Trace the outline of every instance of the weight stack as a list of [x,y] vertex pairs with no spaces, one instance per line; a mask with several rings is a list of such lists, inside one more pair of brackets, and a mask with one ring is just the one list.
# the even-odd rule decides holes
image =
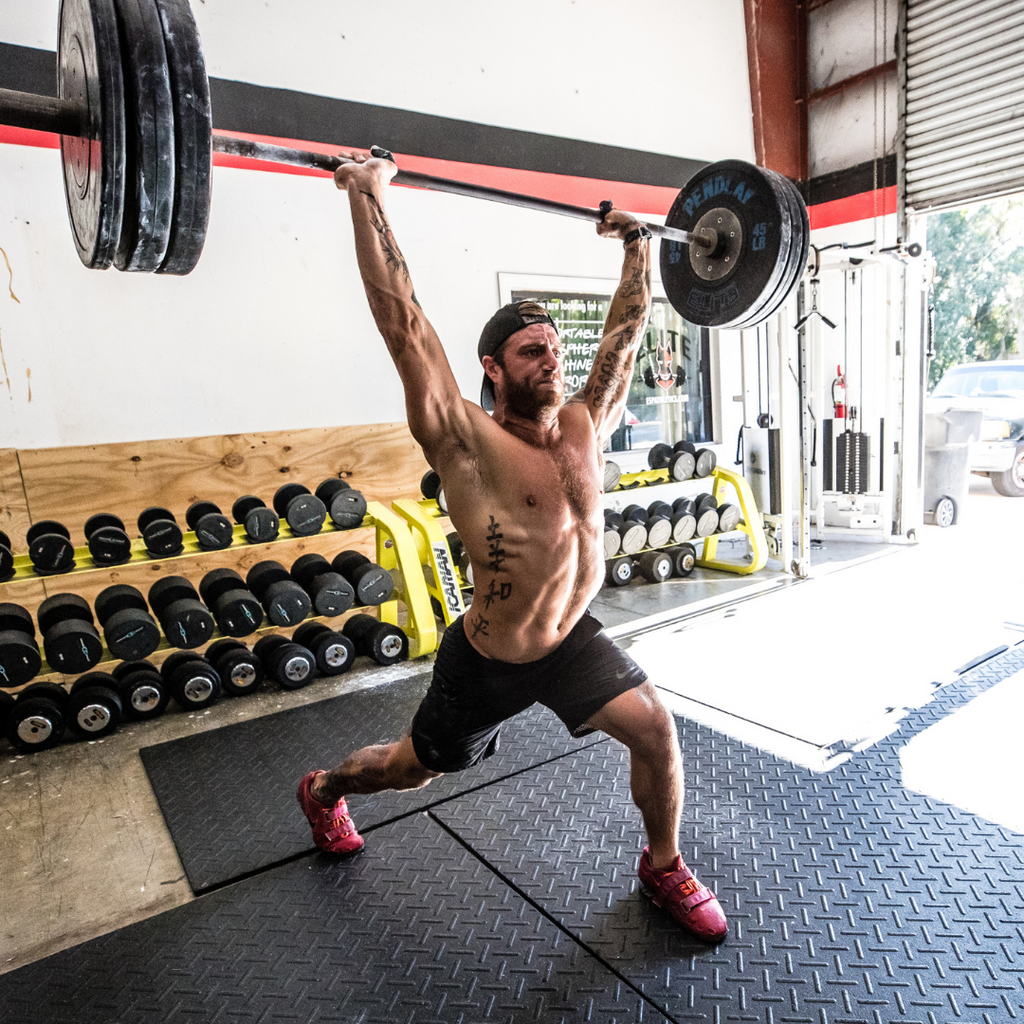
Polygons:
[[854,432],[847,430],[838,435],[836,441],[836,490],[846,494],[862,494],[868,491],[868,475],[870,463],[870,436],[862,432]]

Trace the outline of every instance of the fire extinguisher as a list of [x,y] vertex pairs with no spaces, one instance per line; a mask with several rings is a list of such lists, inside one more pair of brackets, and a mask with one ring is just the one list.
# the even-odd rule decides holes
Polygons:
[[[833,380],[832,387],[832,399],[834,407],[834,418],[839,419],[846,419],[846,407],[845,398],[846,386],[845,377],[841,370],[841,366],[837,366],[837,377]],[[839,390],[839,394],[837,398],[837,386]]]

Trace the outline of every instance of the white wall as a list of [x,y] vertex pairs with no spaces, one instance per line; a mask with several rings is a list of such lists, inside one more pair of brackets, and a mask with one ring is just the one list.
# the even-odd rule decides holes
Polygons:
[[[10,259],[14,300],[0,287],[0,341],[7,377],[0,385],[0,425],[4,446],[35,447],[396,420],[405,418],[399,383],[367,311],[352,253],[346,201],[327,179],[216,168],[210,236],[198,268],[185,279],[88,271],[78,263],[66,221],[57,152],[0,145],[0,244]],[[441,5],[393,0],[370,5],[308,0],[274,0],[258,6],[239,0],[210,0],[193,4],[211,75],[687,157],[754,158],[741,0],[641,0],[631,3],[524,0],[500,5],[456,0]],[[475,398],[480,383],[474,348],[479,328],[498,303],[498,272],[617,278],[622,247],[598,239],[588,224],[472,200],[395,188],[389,198],[392,224],[412,271],[419,298],[441,335],[464,393]],[[0,0],[0,36],[4,42],[53,49],[57,3]],[[694,75],[690,63],[664,50],[663,40],[714,41],[715,79]]]

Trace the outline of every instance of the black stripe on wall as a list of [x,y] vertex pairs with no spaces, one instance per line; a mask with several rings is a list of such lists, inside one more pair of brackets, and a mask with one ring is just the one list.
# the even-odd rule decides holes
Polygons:
[[815,205],[873,191],[877,188],[889,187],[897,184],[897,166],[895,153],[888,156],[860,164],[832,173],[815,177],[802,186],[805,202],[809,205]]
[[[523,131],[375,105],[211,77],[210,81],[214,123],[218,129],[325,143],[341,143],[365,150],[375,144],[411,155],[503,167],[681,189],[707,161],[684,158]],[[56,95],[56,53],[0,42],[0,87]]]

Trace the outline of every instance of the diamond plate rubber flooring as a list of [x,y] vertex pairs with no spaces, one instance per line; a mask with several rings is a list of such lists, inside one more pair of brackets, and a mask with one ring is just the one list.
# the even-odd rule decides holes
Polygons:
[[1000,1024],[1024,1017],[1024,836],[902,787],[898,753],[905,742],[1024,666],[1024,650],[1017,649],[974,670],[905,720],[900,732],[828,773],[816,774],[696,724],[680,721],[688,797],[682,832],[683,856],[720,895],[730,918],[729,936],[718,948],[690,941],[636,889],[635,861],[644,840],[629,796],[626,752],[612,740],[592,744],[380,827],[357,859],[339,863],[317,853],[256,875],[156,917],[0,977],[0,1004],[6,1021],[385,1021],[746,1021],[770,1024]]
[[[406,732],[429,682],[429,673],[142,749],[142,759],[193,892],[199,893],[315,849],[306,822],[295,799],[298,782],[310,769],[335,767],[348,753],[365,745],[394,741]],[[423,790],[350,797],[349,804],[362,832],[455,795],[598,741],[599,736],[573,740],[559,720],[542,707],[532,708],[503,725],[498,751],[478,766],[458,774],[442,777]]]

